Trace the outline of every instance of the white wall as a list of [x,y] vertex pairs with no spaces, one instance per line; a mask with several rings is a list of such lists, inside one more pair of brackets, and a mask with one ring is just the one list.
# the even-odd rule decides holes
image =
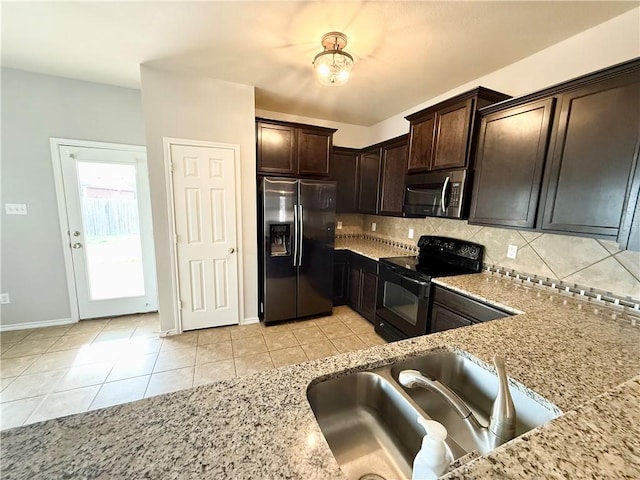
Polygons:
[[54,184],[49,138],[54,137],[143,145],[145,141],[140,91],[32,73],[10,69],[2,69],[1,104],[1,203],[26,203],[28,216],[7,216],[2,207],[1,278],[2,292],[10,294],[11,304],[2,305],[2,327],[70,319],[70,309]]
[[338,129],[333,138],[333,146],[342,146],[356,148],[360,148],[368,146],[375,142],[371,142],[371,131],[369,127],[331,121],[303,116],[295,115],[279,112],[275,112],[266,110],[256,109],[255,114],[258,117],[291,122],[300,123]]
[[476,87],[483,86],[515,96],[523,95],[640,56],[640,6],[608,21],[594,27],[508,66],[484,76],[466,83],[377,124],[371,127],[369,134],[372,143],[383,141],[407,133],[409,129],[409,123],[404,117],[418,111]]
[[177,75],[141,65],[142,94],[146,134],[154,229],[161,329],[165,331],[172,330],[175,324],[171,299],[175,288],[171,273],[172,266],[169,261],[170,239],[168,233],[167,190],[166,192],[163,152],[163,137],[169,137],[236,144],[240,145],[240,168],[242,183],[242,245],[238,251],[243,260],[244,292],[244,320],[257,320],[257,242],[255,124],[254,87],[210,79]]

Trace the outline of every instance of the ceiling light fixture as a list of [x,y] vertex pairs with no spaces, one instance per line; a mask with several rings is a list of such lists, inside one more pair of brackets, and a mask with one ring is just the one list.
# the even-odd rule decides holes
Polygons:
[[347,37],[343,33],[337,32],[331,32],[324,35],[321,41],[324,51],[315,56],[313,63],[317,78],[322,85],[331,86],[338,86],[343,85],[347,82],[353,63],[353,57],[342,49],[347,45]]

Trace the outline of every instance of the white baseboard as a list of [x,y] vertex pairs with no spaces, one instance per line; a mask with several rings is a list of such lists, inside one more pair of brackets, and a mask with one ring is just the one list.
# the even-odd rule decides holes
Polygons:
[[260,322],[260,319],[257,317],[248,317],[250,318],[245,318],[240,324],[240,325],[244,325],[255,324]]
[[37,328],[62,325],[71,324],[77,323],[77,321],[71,318],[66,318],[62,319],[49,320],[36,322],[29,322],[17,324],[7,325],[0,325],[0,332],[26,329]]

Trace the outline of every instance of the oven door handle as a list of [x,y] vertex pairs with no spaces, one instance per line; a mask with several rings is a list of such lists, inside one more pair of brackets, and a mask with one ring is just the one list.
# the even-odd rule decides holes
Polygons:
[[400,276],[400,286],[405,289],[409,291],[415,295],[419,298],[424,298],[428,297],[429,286],[429,282],[425,282],[401,275]]

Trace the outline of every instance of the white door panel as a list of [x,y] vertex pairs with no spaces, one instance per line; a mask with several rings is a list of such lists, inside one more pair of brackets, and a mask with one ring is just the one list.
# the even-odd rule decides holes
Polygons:
[[228,148],[179,145],[173,144],[170,151],[171,155],[179,286],[181,305],[182,329],[188,330],[239,323],[237,247],[236,229],[235,150]]
[[70,248],[79,318],[95,318],[153,311],[157,310],[157,296],[148,176],[144,149],[128,149],[107,146],[101,147],[58,144],[58,149],[68,230],[68,241],[66,247]]

